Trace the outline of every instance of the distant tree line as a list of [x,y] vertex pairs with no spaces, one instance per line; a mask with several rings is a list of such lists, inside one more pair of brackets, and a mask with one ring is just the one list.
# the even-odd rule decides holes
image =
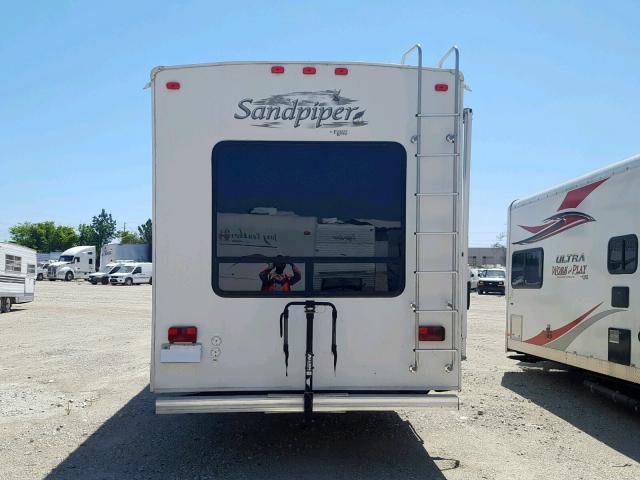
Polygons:
[[52,221],[46,221],[34,223],[30,222],[21,223],[13,226],[9,229],[12,242],[34,249],[39,252],[46,252],[63,251],[74,246],[85,245],[96,246],[98,258],[102,247],[117,238],[124,244],[145,243],[151,246],[152,240],[152,219],[137,227],[137,231],[117,230],[117,225],[111,214],[102,209],[100,213],[92,218],[91,222],[87,224],[80,224],[75,230],[72,226],[57,225]]

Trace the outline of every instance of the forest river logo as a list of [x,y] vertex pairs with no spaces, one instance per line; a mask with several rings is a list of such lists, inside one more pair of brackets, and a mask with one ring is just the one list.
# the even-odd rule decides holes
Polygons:
[[234,118],[238,120],[249,120],[253,126],[269,128],[279,128],[288,124],[296,128],[303,126],[307,128],[343,128],[364,126],[368,123],[364,118],[366,110],[355,104],[358,101],[341,95],[341,90],[320,90],[322,91],[296,92],[273,95],[263,99],[244,98],[238,102]]

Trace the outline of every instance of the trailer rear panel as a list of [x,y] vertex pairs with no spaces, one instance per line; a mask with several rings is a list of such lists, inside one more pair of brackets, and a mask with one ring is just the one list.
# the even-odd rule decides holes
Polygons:
[[[151,388],[159,394],[214,392],[217,396],[192,398],[159,396],[158,413],[214,411],[300,411],[311,359],[314,393],[313,409],[329,411],[387,409],[402,406],[457,406],[456,396],[432,397],[427,391],[460,389],[460,364],[465,337],[466,277],[458,274],[465,267],[467,166],[462,155],[462,74],[452,69],[422,69],[421,82],[423,111],[418,106],[418,68],[398,65],[267,62],[157,68],[152,74],[154,126],[154,292]],[[314,356],[308,356],[308,305],[292,305],[282,321],[287,303],[313,301],[314,326],[311,342]],[[170,342],[171,328],[197,327],[195,336]],[[420,140],[416,143],[418,112],[435,115],[420,126]],[[288,367],[282,343],[288,339]],[[334,330],[331,308],[337,311]]]

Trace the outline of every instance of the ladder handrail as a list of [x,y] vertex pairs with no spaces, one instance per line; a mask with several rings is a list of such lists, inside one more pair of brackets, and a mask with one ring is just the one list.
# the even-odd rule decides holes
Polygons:
[[[460,220],[464,217],[464,173],[465,166],[461,158],[460,139],[462,116],[462,111],[460,85],[459,50],[456,45],[452,46],[440,60],[438,67],[443,68],[444,63],[451,54],[455,52],[455,59],[454,114],[422,114],[422,74],[423,66],[422,47],[418,42],[401,56],[401,64],[405,66],[407,57],[414,51],[418,53],[416,126],[418,131],[415,137],[416,149],[416,192],[421,192],[421,158],[430,157],[451,156],[453,161],[455,189],[451,194],[455,201],[453,232],[445,232],[454,236],[454,243],[452,265],[456,274],[452,276],[452,305],[457,307],[462,297],[459,292],[462,284],[463,276],[458,274],[461,265],[462,239],[458,232]],[[453,154],[422,154],[422,117],[444,117],[450,116],[454,118],[453,149]],[[419,343],[418,330],[419,324],[418,313],[428,310],[420,310],[418,305],[420,296],[419,282],[418,275],[424,272],[419,270],[420,254],[420,242],[418,238],[418,234],[444,234],[444,232],[422,232],[420,226],[420,199],[423,195],[416,193],[416,252],[415,307],[416,316],[415,323],[415,355],[414,364],[410,366],[410,370],[414,372],[418,370],[418,357]],[[455,320],[452,326],[454,352],[456,347],[456,330]],[[459,308],[452,308],[454,315],[459,312]],[[454,353],[451,367],[454,363],[456,358]]]

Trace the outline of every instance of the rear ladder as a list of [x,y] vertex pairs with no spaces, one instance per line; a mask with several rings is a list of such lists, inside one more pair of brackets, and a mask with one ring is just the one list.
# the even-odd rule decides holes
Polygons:
[[[419,365],[419,351],[451,352],[451,363],[446,366],[447,371],[452,371],[459,356],[459,344],[457,326],[461,325],[461,295],[462,281],[460,277],[461,257],[464,251],[462,243],[465,234],[462,230],[462,220],[464,213],[464,182],[460,148],[460,137],[462,116],[461,109],[459,51],[455,45],[442,58],[439,63],[440,69],[451,53],[455,53],[454,90],[454,113],[423,113],[422,103],[422,78],[423,70],[421,45],[417,44],[403,54],[401,63],[405,64],[406,57],[415,50],[418,57],[417,83],[416,135],[411,139],[416,145],[416,183],[415,196],[416,206],[415,256],[416,260],[415,279],[415,301],[410,305],[415,315],[414,363],[408,368],[413,372],[417,372]],[[421,324],[421,316],[427,316],[431,314],[450,314],[452,318],[452,349],[420,349],[419,328]],[[422,191],[421,164],[423,158],[446,157],[451,159],[453,171],[453,191],[445,192]],[[423,228],[420,207],[423,198],[451,197],[453,204],[453,213],[452,230],[438,231],[429,231]],[[421,243],[426,243],[427,249],[430,240],[443,236],[451,237],[453,243],[451,264],[452,270],[420,269]],[[433,121],[442,120],[453,120],[453,133],[446,135],[446,141],[454,146],[451,152],[423,153],[423,118]],[[450,277],[451,287],[451,301],[445,305],[427,304],[421,301],[421,279],[439,277]]]

